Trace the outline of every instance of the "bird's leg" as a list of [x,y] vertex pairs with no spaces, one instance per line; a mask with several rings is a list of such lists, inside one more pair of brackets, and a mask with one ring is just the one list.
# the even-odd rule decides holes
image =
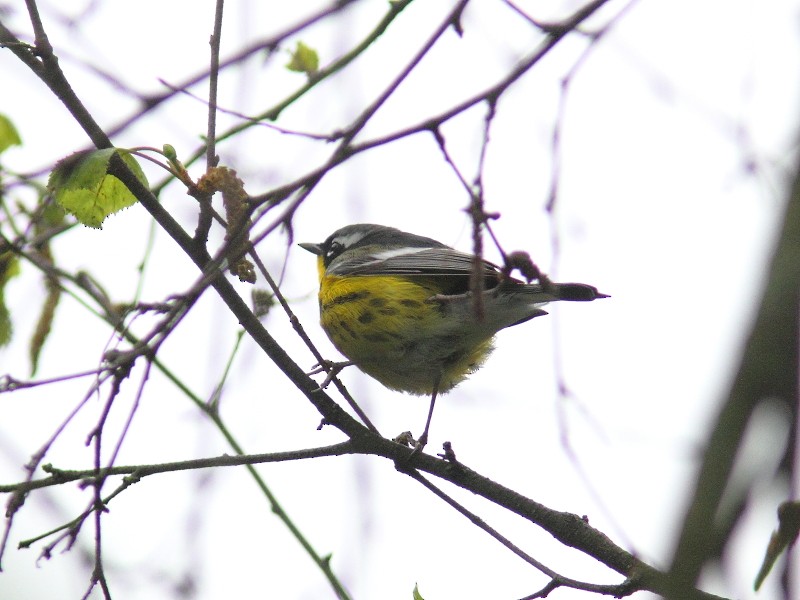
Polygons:
[[429,430],[439,386],[441,381],[441,373],[435,383],[433,389],[425,426],[422,434],[418,439],[415,444],[414,450],[411,455],[413,456],[421,452],[427,443]]

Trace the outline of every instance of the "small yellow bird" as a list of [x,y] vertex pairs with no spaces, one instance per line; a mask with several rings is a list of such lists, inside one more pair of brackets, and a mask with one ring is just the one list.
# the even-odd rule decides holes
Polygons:
[[589,301],[607,297],[592,286],[574,283],[552,283],[540,275],[538,284],[526,283],[509,276],[508,270],[484,260],[479,265],[483,277],[482,318],[478,316],[470,283],[475,264],[473,255],[458,251],[433,239],[374,224],[353,224],[337,230],[321,243],[300,243],[301,247],[318,256],[320,318],[322,327],[337,349],[361,370],[389,388],[417,395],[431,395],[431,401],[424,431],[416,443],[418,450],[426,444],[436,396],[450,390],[482,366],[493,348],[493,337],[499,330],[547,314],[540,306],[552,301]]

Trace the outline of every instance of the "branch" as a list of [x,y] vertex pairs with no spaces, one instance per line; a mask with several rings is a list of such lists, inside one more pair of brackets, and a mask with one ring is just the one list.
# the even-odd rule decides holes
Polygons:
[[[406,472],[418,469],[443,479],[501,506],[546,530],[562,543],[587,554],[625,577],[627,584],[623,591],[645,589],[664,595],[675,595],[688,600],[714,598],[653,568],[620,547],[580,516],[550,509],[457,463],[422,454],[412,455],[411,449],[372,433],[349,415],[310,379],[263,326],[202,246],[197,244],[163,207],[153,193],[142,184],[120,160],[112,161],[111,171],[137,198],[139,202],[190,258],[202,273],[203,285],[210,284],[253,340],[316,408],[326,421],[344,433],[350,441],[322,450],[329,454],[334,447],[341,454],[360,453],[381,456],[393,461],[397,468]],[[498,84],[431,120],[397,133],[381,142],[374,140],[357,146],[350,143],[427,49],[422,51],[376,101],[361,114],[342,137],[342,142],[326,165],[306,176],[302,184],[292,189],[310,189],[332,168],[356,153],[386,142],[439,125],[479,102],[496,100],[505,90],[543,57],[555,44],[608,1],[596,0],[579,11],[561,27],[552,27],[543,46],[522,62]],[[98,147],[110,147],[110,141],[81,103],[61,72],[51,49],[39,47],[43,68],[30,66],[64,104]],[[111,469],[94,468],[89,476],[97,481],[116,473]],[[456,25],[464,0],[453,13],[448,25]],[[140,477],[144,466],[127,475]],[[288,211],[275,225],[285,221],[292,213]],[[302,197],[286,210],[290,211],[302,201]],[[224,457],[232,461],[243,461],[242,457]],[[274,453],[269,460],[276,460],[282,453]],[[440,26],[433,39],[445,30]],[[61,473],[54,470],[51,479]],[[270,198],[278,198],[274,190]]]
[[[421,122],[380,137],[344,147],[340,146],[326,163],[292,182],[283,185],[263,194],[250,198],[254,205],[269,204],[271,206],[282,201],[298,190],[315,186],[327,171],[364,151],[420,133],[434,130],[456,116],[485,101],[496,100],[515,82],[543,58],[569,33],[575,29],[610,0],[595,0],[564,21],[559,27],[554,26],[543,43],[529,56],[524,59],[504,78],[492,86],[445,111],[428,118]],[[344,138],[351,139],[355,136],[349,130],[355,128],[362,129],[364,124],[362,115],[343,134]],[[286,219],[285,213],[267,232],[254,238],[254,244]],[[295,210],[300,201],[295,199],[287,212]]]
[[[450,502],[429,483],[423,481],[418,471],[429,473],[486,499],[543,528],[562,543],[592,557],[625,577],[624,583],[613,586],[594,586],[591,591],[626,594],[645,589],[663,595],[675,594],[683,600],[720,600],[717,596],[703,592],[681,582],[676,582],[675,578],[650,566],[617,545],[604,534],[591,526],[586,518],[570,513],[553,510],[489,479],[462,464],[424,454],[412,454],[412,449],[375,434],[357,423],[358,433],[348,441],[329,446],[302,450],[243,456],[224,456],[152,465],[118,466],[108,468],[72,471],[57,469],[47,465],[43,468],[52,476],[34,481],[0,486],[0,493],[26,493],[32,490],[78,480],[90,484],[99,479],[124,474],[129,485],[148,475],[191,469],[247,465],[353,454],[363,454],[379,456],[392,460],[396,468],[413,477],[446,501]],[[553,578],[555,587],[566,585],[588,589],[592,585],[565,578],[546,568],[545,572]],[[475,523],[477,518],[461,506],[459,511]],[[481,527],[488,532],[491,528]]]
[[796,423],[799,387],[798,380],[800,325],[798,310],[800,306],[800,165],[786,206],[781,233],[769,265],[765,287],[757,317],[747,339],[738,369],[726,398],[720,409],[707,445],[702,465],[697,475],[692,499],[683,522],[683,528],[673,556],[671,573],[690,584],[696,581],[704,564],[714,557],[714,533],[713,528],[745,429],[754,411],[760,403],[768,399],[781,399],[790,406]]
[[[389,26],[413,0],[398,0],[390,3],[386,14],[366,37],[351,50],[340,57],[329,65],[319,70],[295,91],[272,107],[252,117],[247,117],[247,122],[232,127],[216,136],[216,142],[227,140],[235,135],[264,121],[275,121],[284,110],[322,82],[342,70],[362,54],[385,33]],[[201,146],[184,161],[186,165],[190,165],[204,154],[206,146]],[[168,179],[154,186],[154,190],[157,194],[170,180]],[[174,90],[182,90],[189,86],[185,84],[181,86],[169,86]],[[327,141],[331,141],[338,136],[315,136],[322,137]],[[355,0],[346,0],[341,3],[341,9]],[[229,65],[230,61],[221,64],[221,68]]]
[[[294,36],[324,19],[340,12],[357,0],[336,0],[316,13],[268,38],[258,41],[239,51],[227,59],[220,61],[219,66],[220,71],[239,64],[258,53],[266,51],[272,52],[286,39]],[[200,83],[211,76],[211,71],[207,70],[190,77],[181,83],[169,86],[169,91],[160,95],[143,98],[143,108],[124,120],[109,129],[109,135],[113,137],[125,130],[148,113],[177,94]],[[268,113],[255,119],[274,119],[290,102],[286,101],[279,107],[272,108]],[[311,86],[306,85],[293,95],[293,100],[305,93]],[[403,0],[402,3],[392,2],[391,12],[400,12],[393,5],[406,4],[411,0]],[[204,150],[201,150],[197,156],[201,156]],[[270,117],[266,115],[274,115],[275,117]]]
[[300,450],[248,455],[240,455],[234,456],[224,455],[216,457],[147,465],[113,466],[99,469],[71,470],[58,469],[49,464],[43,465],[41,469],[51,476],[31,481],[24,481],[13,484],[0,485],[0,493],[26,493],[35,490],[80,480],[84,486],[112,476],[124,475],[134,483],[149,475],[217,467],[227,467],[291,461],[328,456],[352,455],[355,451],[352,442],[343,442],[335,445]]

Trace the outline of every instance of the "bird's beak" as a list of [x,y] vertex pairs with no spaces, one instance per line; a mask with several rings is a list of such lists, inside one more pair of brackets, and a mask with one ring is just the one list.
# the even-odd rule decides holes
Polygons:
[[316,255],[322,255],[323,252],[320,244],[312,243],[299,243],[298,246]]

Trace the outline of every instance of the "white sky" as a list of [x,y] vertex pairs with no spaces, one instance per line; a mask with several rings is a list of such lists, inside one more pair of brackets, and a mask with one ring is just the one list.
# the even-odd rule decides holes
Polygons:
[[[556,279],[591,283],[613,297],[603,302],[552,307],[550,316],[500,334],[494,355],[482,370],[438,403],[428,452],[450,439],[463,463],[551,508],[588,515],[592,524],[655,566],[666,566],[695,459],[756,306],[755,295],[794,162],[798,98],[800,4],[794,2],[641,0],[630,9],[572,78],[562,130],[562,158],[555,220],[545,214],[560,81],[586,45],[583,39],[569,40],[528,73],[499,104],[484,175],[488,208],[504,215],[493,227],[507,250],[524,249]],[[519,598],[542,587],[546,580],[381,459],[345,457],[258,468],[281,502],[318,551],[327,555],[355,599],[410,598],[415,582],[426,599]],[[199,569],[197,598],[333,598],[322,576],[276,518],[243,469],[149,477],[113,501],[105,522],[106,565],[115,599],[151,598],[186,570]],[[161,92],[158,78],[177,84],[206,65],[213,2],[102,3],[70,31],[57,23],[50,3],[41,4],[46,27],[76,90],[105,127],[117,122],[137,107],[79,65],[84,56],[140,92]],[[420,134],[358,157],[327,175],[294,218],[296,241],[320,241],[340,225],[358,221],[388,223],[469,250],[466,196],[430,136]],[[464,15],[464,37],[449,32],[358,138],[370,139],[424,119],[483,89],[536,46],[537,33],[501,2],[474,2]],[[244,342],[222,400],[222,416],[247,451],[256,453],[329,444],[343,439],[334,429],[315,430],[320,417],[251,343]],[[344,126],[393,79],[452,3],[416,2],[353,69],[304,98],[280,117],[281,127],[324,133]],[[92,530],[87,522],[78,548],[34,567],[38,550],[16,551],[16,543],[68,520],[90,500],[88,494],[68,485],[63,491],[34,494],[17,517],[0,578],[0,597],[33,600],[52,597],[53,581],[64,582],[60,598],[81,598],[91,568],[81,564],[81,552],[91,550]],[[186,459],[229,452],[221,436],[175,388],[154,373],[119,460],[120,465]],[[5,166],[18,171],[39,169],[88,143],[66,112],[8,52],[2,52],[0,74],[14,89],[0,98],[0,110],[16,122],[26,145],[2,155]],[[54,255],[65,268],[86,268],[121,302],[134,292],[150,219],[136,206],[108,220],[102,231],[76,230],[56,241]],[[16,481],[22,465],[85,393],[87,381],[0,396],[0,481]],[[165,346],[163,359],[198,395],[209,397],[236,340],[237,324],[209,292]],[[224,163],[236,168],[252,195],[288,181],[324,161],[333,147],[259,128],[218,149]],[[72,299],[64,298],[40,365],[42,378],[93,368],[111,334]],[[723,574],[708,574],[709,591],[747,600],[784,491],[765,486],[738,536],[738,552]],[[617,583],[620,578],[556,543],[548,534],[456,490],[448,490],[529,553],[565,575],[598,582]],[[300,85],[303,76],[284,71],[287,53],[264,65],[260,58],[221,78],[220,104],[248,114],[258,112]],[[119,146],[172,144],[187,157],[205,130],[204,105],[181,97],[115,140]],[[388,391],[352,368],[341,377],[384,434],[421,430],[428,401]],[[302,18],[282,3],[227,2],[222,56]],[[24,345],[37,315],[41,283],[30,268],[7,289],[19,345],[0,352],[0,371],[24,378],[29,370]],[[300,36],[327,63],[360,39],[386,10],[386,2],[366,2],[335,23],[323,23]],[[292,247],[283,289],[312,339],[333,359],[337,355],[317,325],[314,257]],[[160,232],[145,282],[144,300],[157,300],[191,285],[197,273]],[[47,456],[60,468],[90,467],[92,453],[82,442],[96,421],[103,399],[93,399]],[[463,173],[473,178],[484,113],[479,107],[455,119],[442,130]],[[269,330],[302,366],[314,363],[278,309],[267,320]],[[192,231],[195,225],[192,201],[173,185],[162,201]],[[577,3],[518,2],[544,20],[569,13]],[[279,274],[287,243],[276,235],[260,248],[267,265]],[[112,417],[111,432],[125,419],[142,370],[134,372]],[[762,425],[773,440],[785,435],[784,418],[765,412]],[[14,3],[10,25],[24,37],[30,32],[21,3]],[[576,400],[558,399],[554,373],[558,363]],[[59,2],[59,12],[79,12],[85,2]],[[757,598],[776,598],[775,581],[769,580]],[[759,463],[768,474],[776,458],[766,450]],[[553,599],[586,598],[585,594],[560,589]],[[613,0],[598,25],[625,5]],[[237,121],[221,115],[220,129]],[[565,429],[573,459],[560,438]],[[162,176],[146,165],[153,183]]]

